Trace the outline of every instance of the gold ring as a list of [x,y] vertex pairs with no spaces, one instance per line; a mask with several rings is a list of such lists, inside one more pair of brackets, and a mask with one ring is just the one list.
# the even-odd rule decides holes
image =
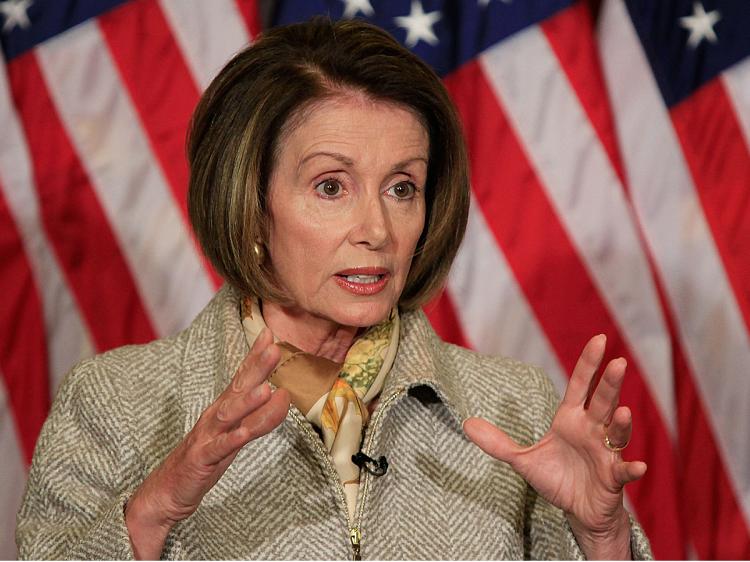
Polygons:
[[604,443],[607,448],[614,452],[619,452],[626,448],[628,446],[629,442],[630,441],[626,442],[623,446],[617,446],[613,444],[612,443],[609,438],[606,432],[606,427],[605,430]]

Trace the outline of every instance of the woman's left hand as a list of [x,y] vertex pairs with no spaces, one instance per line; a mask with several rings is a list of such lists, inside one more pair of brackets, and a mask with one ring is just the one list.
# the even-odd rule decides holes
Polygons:
[[589,559],[630,559],[630,528],[628,515],[623,505],[623,485],[643,477],[647,465],[641,461],[625,462],[616,447],[624,447],[630,439],[632,428],[631,411],[626,407],[618,406],[620,391],[625,374],[626,362],[622,357],[609,362],[593,394],[591,390],[595,376],[604,355],[606,336],[600,335],[592,338],[585,347],[574,369],[563,399],[553,419],[550,429],[539,442],[529,447],[522,447],[509,438],[506,433],[487,421],[479,418],[469,418],[464,424],[464,430],[469,439],[494,458],[508,463],[545,499],[565,512],[579,544]]

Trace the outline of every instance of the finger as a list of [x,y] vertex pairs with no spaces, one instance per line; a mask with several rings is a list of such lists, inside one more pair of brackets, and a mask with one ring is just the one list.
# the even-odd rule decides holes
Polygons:
[[[246,373],[239,373],[231,386],[222,393],[207,411],[208,431],[213,434],[217,434],[237,425],[241,419],[265,403],[270,396],[270,389],[265,381],[268,376],[280,359],[280,351],[277,345],[270,344],[263,351],[257,359],[245,366]],[[241,384],[235,382],[241,378],[245,382]]]
[[246,392],[248,389],[258,385],[267,380],[280,360],[281,352],[278,346],[273,343],[269,343],[258,355],[250,354],[246,360],[242,363],[234,377],[231,385],[226,389],[225,394],[229,395]]
[[281,424],[285,418],[290,406],[290,395],[285,389],[278,389],[271,394],[263,405],[246,416],[237,427],[221,434],[206,445],[204,453],[206,463],[214,465],[233,454],[249,442],[270,432]]
[[624,358],[617,358],[609,362],[592,396],[589,407],[589,412],[593,419],[605,424],[609,424],[613,413],[617,407],[619,402],[620,392],[625,374],[627,363]]
[[486,453],[495,458],[514,466],[518,454],[523,448],[517,444],[503,431],[488,421],[477,417],[471,417],[466,420],[463,425],[463,429],[466,436],[481,449]]
[[627,406],[623,406],[616,409],[613,415],[610,423],[606,428],[606,434],[612,446],[619,447],[624,447],[629,443],[632,433],[632,415],[630,410]]
[[271,331],[268,327],[264,327],[256,338],[251,347],[251,353],[259,353],[273,341],[273,336]]
[[254,372],[257,376],[258,372],[253,370],[254,365],[260,361],[262,362],[267,349],[273,344],[273,335],[269,328],[264,328],[254,342],[249,354],[247,355],[238,368],[233,378],[231,386],[232,390],[240,391],[245,387],[252,384]]
[[603,358],[606,344],[606,337],[603,333],[591,338],[585,346],[571,375],[562,403],[574,407],[580,407],[585,403],[590,391],[597,370]]
[[241,422],[243,418],[264,405],[271,397],[271,388],[267,382],[264,382],[259,385],[238,393],[234,393],[228,396],[221,398],[216,409],[216,421],[215,428],[219,431],[225,431],[232,427],[236,426]]
[[291,404],[291,398],[289,393],[286,389],[278,388],[272,393],[269,401],[262,407],[244,418],[239,427],[247,427],[250,431],[250,440],[256,439],[271,432],[283,422],[287,415]]
[[271,330],[265,326],[261,331],[253,343],[248,354],[243,362],[255,357],[258,357],[263,351],[269,345],[273,342],[273,336]]
[[644,476],[647,470],[647,466],[645,462],[639,461],[633,461],[629,462],[618,462],[613,468],[613,474],[616,481],[622,486],[639,479]]

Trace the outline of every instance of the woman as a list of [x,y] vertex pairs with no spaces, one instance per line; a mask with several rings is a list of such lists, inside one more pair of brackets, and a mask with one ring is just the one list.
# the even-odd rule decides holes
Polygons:
[[617,404],[625,367],[623,359],[610,362],[592,396],[588,389],[604,353],[604,337],[596,336],[586,346],[559,409],[548,379],[536,369],[507,359],[484,357],[439,341],[419,308],[442,284],[465,230],[468,201],[468,172],[458,119],[442,85],[433,72],[381,30],[363,23],[316,21],[269,31],[253,46],[236,56],[212,83],[196,110],[190,136],[190,218],[205,252],[228,283],[187,330],[172,338],[116,350],[79,364],[65,380],[39,441],[17,530],[20,554],[32,558],[499,558],[648,558],[647,540],[622,506],[622,486],[645,473],[645,464],[623,462],[618,452],[630,439],[630,412]]

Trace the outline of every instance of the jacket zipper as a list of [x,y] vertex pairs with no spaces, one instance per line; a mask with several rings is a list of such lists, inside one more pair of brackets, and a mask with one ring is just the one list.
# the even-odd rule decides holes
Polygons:
[[352,560],[357,561],[361,560],[360,550],[360,546],[361,534],[358,528],[356,526],[350,530],[350,539],[352,550]]
[[[361,480],[362,491],[361,500],[357,507],[355,519],[355,526],[352,528],[350,536],[352,539],[352,560],[361,560],[360,552],[361,534],[360,528],[362,519],[371,481],[373,477],[369,472],[365,471]],[[367,441],[361,451],[368,455],[371,449],[377,427],[383,415],[393,401],[398,397],[405,392],[405,388],[399,388],[381,403],[373,420],[367,431]]]
[[[299,426],[312,440],[325,462],[326,469],[336,484],[336,489],[340,505],[343,509],[347,523],[349,518],[348,509],[344,489],[337,472],[330,459],[330,455],[324,447],[320,437],[309,428],[307,419],[303,420],[301,415],[298,411],[292,410],[292,417]],[[359,528],[364,511],[365,499],[369,490],[371,475],[365,471],[362,481],[363,490],[361,496],[362,500],[358,506],[355,518],[355,525],[349,529],[349,537],[353,560],[357,561],[361,560],[360,548],[361,542],[361,533]],[[405,388],[399,388],[393,393],[380,405],[369,429],[369,437],[365,448],[369,451],[374,439],[375,429],[386,408],[400,395],[404,392]]]

